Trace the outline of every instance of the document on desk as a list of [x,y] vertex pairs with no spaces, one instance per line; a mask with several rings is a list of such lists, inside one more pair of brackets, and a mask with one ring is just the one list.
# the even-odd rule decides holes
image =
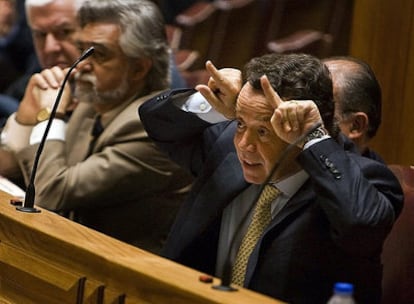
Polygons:
[[20,198],[24,198],[25,194],[25,191],[6,178],[2,176],[0,176],[0,190],[5,192],[13,196]]

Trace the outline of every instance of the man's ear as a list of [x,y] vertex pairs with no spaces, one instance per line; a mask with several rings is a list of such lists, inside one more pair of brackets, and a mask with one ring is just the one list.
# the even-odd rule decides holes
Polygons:
[[152,66],[152,60],[148,58],[141,58],[135,60],[130,63],[134,66],[132,66],[132,76],[131,74],[132,79],[137,80],[141,80],[145,78],[150,70]]
[[366,136],[366,133],[368,129],[369,124],[369,120],[367,114],[363,112],[357,112],[352,114],[352,121],[350,129],[349,136],[348,136],[350,139],[363,138]]

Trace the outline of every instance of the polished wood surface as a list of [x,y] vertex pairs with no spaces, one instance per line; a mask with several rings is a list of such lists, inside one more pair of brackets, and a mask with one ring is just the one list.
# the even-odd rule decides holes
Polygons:
[[218,279],[214,278],[214,283],[203,283],[198,280],[201,273],[157,256],[94,231],[44,209],[39,213],[26,213],[18,211],[10,203],[10,195],[0,192],[0,303],[148,303],[281,303],[278,301],[245,289],[240,289],[235,292],[226,292],[213,289],[212,285],[220,283]]
[[355,0],[351,45],[350,51],[351,55],[362,58],[370,64],[374,70],[381,85],[383,93],[383,121],[379,131],[373,142],[372,147],[381,154],[387,163],[410,165],[414,164],[414,134],[412,124],[414,116],[414,1],[410,0]]

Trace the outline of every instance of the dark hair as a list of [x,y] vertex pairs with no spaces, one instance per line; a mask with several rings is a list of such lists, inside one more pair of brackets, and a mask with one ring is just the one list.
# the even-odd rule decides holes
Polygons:
[[324,126],[333,137],[337,137],[338,129],[334,121],[334,108],[332,86],[332,82],[329,71],[325,65],[318,58],[305,54],[280,54],[272,53],[260,57],[254,58],[245,65],[243,73],[243,78],[244,82],[248,81],[255,89],[262,90],[260,82],[261,76],[266,75],[269,80],[271,85],[283,100],[288,100],[292,99],[299,100],[313,100],[316,104],[323,120]]
[[150,92],[156,90],[166,89],[170,84],[169,74],[170,52],[166,35],[164,19],[156,4],[150,1],[146,0],[85,0],[78,13],[79,26],[84,27],[87,23],[100,22],[107,22],[116,24],[120,26],[122,33],[119,39],[119,44],[124,54],[130,58],[150,58],[152,61],[152,67],[147,76],[146,87],[146,91]]
[[353,63],[355,64],[350,68],[345,68],[340,71],[341,74],[338,80],[339,85],[336,90],[337,101],[340,105],[340,114],[344,116],[350,113],[359,112],[363,112],[367,114],[369,121],[367,136],[370,138],[374,137],[381,123],[382,107],[382,96],[380,86],[371,67],[365,62],[356,58],[347,56],[343,57],[336,56],[327,59],[323,62],[330,62],[340,60]]

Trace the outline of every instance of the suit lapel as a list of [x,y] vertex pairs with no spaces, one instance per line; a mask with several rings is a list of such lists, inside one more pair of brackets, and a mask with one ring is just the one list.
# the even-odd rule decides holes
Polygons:
[[[173,236],[176,238],[171,240],[169,248],[184,248],[190,243],[199,235],[203,233],[210,223],[220,217],[224,208],[233,200],[235,196],[248,186],[244,179],[236,154],[232,151],[217,167],[211,175],[203,181],[199,181],[202,185],[194,197],[190,197],[186,202],[181,211],[179,216],[180,220],[175,224]],[[174,246],[175,241],[180,246]],[[204,206],[208,204],[208,209]]]
[[259,255],[260,248],[265,240],[267,234],[271,231],[273,232],[273,239],[277,238],[274,234],[282,225],[287,218],[309,205],[314,199],[315,195],[310,186],[310,181],[308,180],[299,190],[287,203],[281,211],[272,219],[271,223],[264,233],[264,235],[259,241],[258,245],[254,249],[250,257],[247,268],[246,272],[245,281],[245,286],[248,286],[255,269]]
[[275,228],[275,226],[279,225],[284,219],[304,206],[308,205],[314,196],[313,191],[309,191],[310,187],[309,186],[310,181],[308,180],[302,186],[297,193],[295,193],[280,212],[273,218],[271,223],[265,233]]
[[93,109],[89,104],[84,103],[80,103],[75,110],[70,118],[71,122],[68,126],[67,133],[66,131],[67,153],[68,165],[72,165],[84,160],[86,156],[88,149],[91,136],[90,134],[94,120],[95,111]]

